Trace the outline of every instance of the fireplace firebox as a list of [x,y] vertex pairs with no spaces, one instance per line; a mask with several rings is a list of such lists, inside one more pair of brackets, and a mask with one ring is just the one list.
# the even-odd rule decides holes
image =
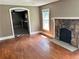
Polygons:
[[59,41],[60,40],[66,42],[70,44],[71,44],[71,31],[65,28],[61,28],[60,31]]

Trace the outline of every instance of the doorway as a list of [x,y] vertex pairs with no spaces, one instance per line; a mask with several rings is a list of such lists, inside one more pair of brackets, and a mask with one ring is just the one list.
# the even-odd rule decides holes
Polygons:
[[13,35],[16,36],[23,35],[24,34],[28,34],[29,36],[30,32],[30,25],[29,21],[30,23],[29,19],[29,15],[28,10],[21,8],[14,8],[10,10],[11,17],[12,21],[12,23],[13,29],[12,27],[13,31]]

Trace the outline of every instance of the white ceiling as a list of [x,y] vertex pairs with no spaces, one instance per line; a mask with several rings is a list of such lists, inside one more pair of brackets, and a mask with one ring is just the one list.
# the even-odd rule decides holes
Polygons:
[[29,6],[39,6],[47,4],[52,2],[59,1],[57,0],[0,0],[0,4],[9,5],[16,5]]

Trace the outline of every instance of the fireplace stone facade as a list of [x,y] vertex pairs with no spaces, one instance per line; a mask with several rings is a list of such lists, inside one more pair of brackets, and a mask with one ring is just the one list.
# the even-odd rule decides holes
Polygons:
[[76,46],[74,47],[78,47],[79,41],[79,19],[55,19],[55,38],[57,39],[61,39],[59,38],[60,36],[60,30],[61,28],[65,28],[71,31],[72,35],[71,33],[71,45]]

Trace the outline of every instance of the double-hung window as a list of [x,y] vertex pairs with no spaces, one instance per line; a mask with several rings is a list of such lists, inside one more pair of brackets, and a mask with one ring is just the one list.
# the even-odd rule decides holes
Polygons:
[[49,9],[43,9],[42,12],[42,29],[47,31],[51,30],[49,28]]

